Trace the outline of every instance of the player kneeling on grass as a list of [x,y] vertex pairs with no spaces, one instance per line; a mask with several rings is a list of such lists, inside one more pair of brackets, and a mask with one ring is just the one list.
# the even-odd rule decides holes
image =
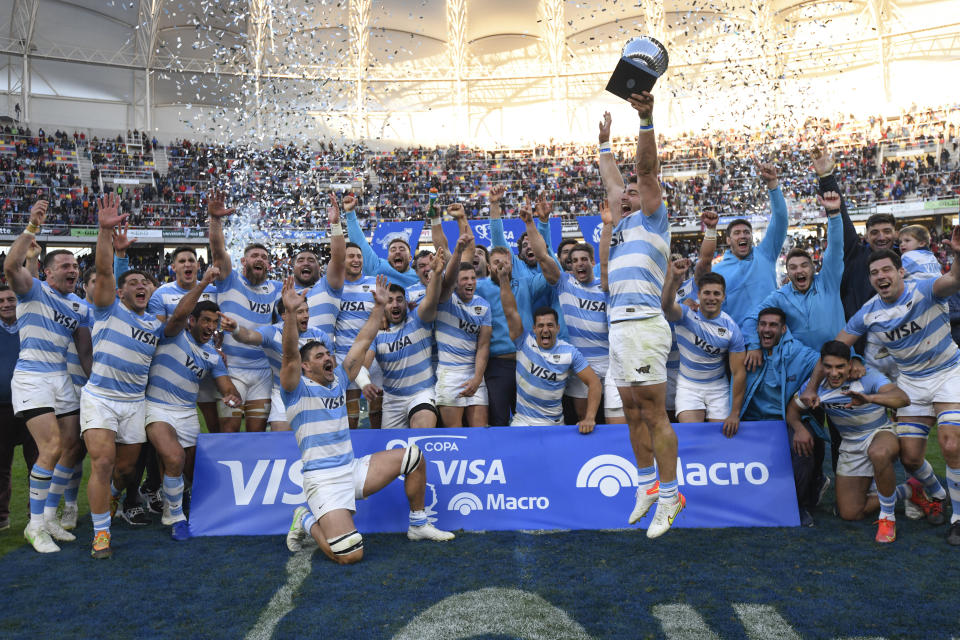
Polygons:
[[319,342],[309,342],[299,349],[296,310],[304,300],[306,293],[295,292],[292,276],[284,285],[282,296],[284,306],[283,353],[280,374],[282,396],[303,460],[303,485],[309,507],[297,507],[286,543],[291,552],[299,550],[308,533],[330,559],[340,564],[351,564],[363,559],[363,541],[354,524],[355,500],[364,498],[382,489],[400,475],[405,476],[405,490],[411,508],[408,538],[443,541],[454,538],[452,533],[441,531],[428,523],[424,508],[426,481],[426,463],[418,446],[379,452],[356,459],[353,454],[346,408],[346,390],[359,371],[365,354],[377,334],[388,298],[386,277],[381,275],[377,279],[373,310],[355,339],[343,362],[339,364],[326,346]]
[[179,541],[189,539],[189,530],[183,510],[184,476],[192,479],[193,462],[200,428],[196,407],[201,381],[207,375],[212,376],[226,406],[239,406],[241,400],[220,355],[211,342],[221,317],[218,305],[210,300],[198,302],[205,288],[219,276],[219,268],[210,266],[202,280],[182,298],[168,320],[151,365],[146,395],[146,437],[156,449],[163,474],[162,489],[163,507],[161,523],[171,527],[171,538]]
[[[817,391],[819,405],[843,437],[836,472],[836,496],[839,515],[846,520],[858,520],[880,508],[876,541],[882,544],[895,541],[895,524],[894,509],[898,497],[910,498],[910,488],[906,485],[896,486],[894,464],[900,452],[896,430],[887,413],[887,408],[898,409],[911,404],[907,394],[881,374],[869,368],[862,378],[850,380],[850,348],[840,341],[829,341],[822,346],[820,363],[825,376]],[[800,418],[807,407],[798,399],[806,384],[787,406],[786,420],[794,429],[794,447],[799,455],[810,455],[813,449],[813,438]],[[871,479],[876,481],[877,496],[870,492]]]

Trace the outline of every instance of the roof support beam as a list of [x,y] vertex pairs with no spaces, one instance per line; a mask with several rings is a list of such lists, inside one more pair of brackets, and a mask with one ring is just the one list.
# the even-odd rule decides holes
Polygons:
[[369,136],[367,113],[365,102],[365,76],[369,61],[369,30],[372,0],[350,0],[349,7],[349,24],[352,61],[355,67],[354,74],[355,105],[354,112],[354,135],[359,138]]
[[462,140],[467,137],[469,129],[468,96],[468,89],[466,79],[467,9],[467,0],[446,0],[447,32],[448,52],[453,73],[454,103],[456,114],[458,135]]
[[[36,18],[39,6],[39,0],[14,0],[10,28],[10,38],[14,46],[22,56],[21,72],[19,86],[20,93],[19,104],[21,108],[20,119],[25,122],[30,121],[31,67],[30,61],[36,24]],[[7,97],[8,109],[15,88],[8,82]]]
[[266,43],[269,37],[272,45],[272,7],[269,0],[249,0],[249,14],[247,20],[247,32],[248,42],[246,51],[253,81],[253,102],[252,107],[254,112],[256,133],[258,140],[263,141],[263,125],[262,81]]
[[156,47],[160,13],[164,0],[139,0],[138,21],[135,29],[137,52],[143,62],[143,68],[134,70],[133,105],[133,127],[141,131],[153,131],[153,109],[152,90],[153,74],[152,70],[155,63]]

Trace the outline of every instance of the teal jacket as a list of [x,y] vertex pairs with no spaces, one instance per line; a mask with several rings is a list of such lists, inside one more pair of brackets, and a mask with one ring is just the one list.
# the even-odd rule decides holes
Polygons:
[[765,353],[762,365],[747,373],[744,401],[741,410],[742,418],[759,387],[764,381],[766,372],[772,367],[779,383],[780,408],[776,415],[783,419],[786,407],[791,398],[810,377],[819,359],[819,352],[807,347],[797,340],[787,331],[769,355]]

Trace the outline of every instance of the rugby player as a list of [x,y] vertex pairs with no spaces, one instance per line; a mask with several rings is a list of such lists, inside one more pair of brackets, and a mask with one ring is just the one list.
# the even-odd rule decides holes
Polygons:
[[[33,277],[25,261],[46,218],[48,203],[41,199],[31,207],[28,226],[12,244],[4,263],[6,280],[17,296],[20,351],[11,382],[11,398],[15,415],[23,419],[38,448],[38,458],[30,472],[30,520],[23,534],[37,552],[45,553],[61,550],[51,536],[61,541],[71,541],[76,538],[63,528],[56,518],[56,509],[79,457],[79,401],[67,369],[68,344],[75,341],[80,360],[89,371],[91,346],[88,308],[74,292],[80,274],[76,259],[70,251],[55,250],[46,254],[43,264],[45,283]],[[63,481],[52,486],[53,473],[58,473]]]
[[[307,288],[311,289],[307,299],[309,310],[309,327],[317,327],[331,337],[334,333],[344,281],[345,242],[340,221],[341,214],[339,203],[335,194],[331,193],[327,214],[330,232],[330,257],[325,274],[320,278],[320,265],[316,253],[305,249],[298,252],[294,260],[294,277],[298,291]],[[344,202],[355,203],[353,196],[345,196]],[[278,393],[275,387],[273,400],[278,400]]]
[[[251,244],[245,247],[241,263],[243,274],[233,269],[230,256],[226,249],[222,219],[234,213],[235,209],[225,207],[223,193],[213,192],[208,197],[209,233],[211,256],[220,273],[220,278],[216,283],[218,304],[221,311],[237,319],[241,326],[249,328],[270,324],[274,308],[282,283],[267,278],[271,260],[269,251],[262,244]],[[218,401],[221,430],[228,433],[239,432],[244,417],[247,432],[260,432],[265,430],[269,414],[273,377],[262,349],[241,344],[229,335],[224,337],[222,350],[227,360],[228,371],[242,399],[242,405],[235,408]]]
[[386,309],[387,329],[379,332],[365,357],[368,369],[375,360],[383,371],[383,428],[429,428],[437,426],[437,418],[434,395],[436,382],[432,362],[433,327],[442,284],[441,273],[447,257],[445,250],[441,249],[432,257],[432,272],[425,295],[414,311],[408,311],[404,287],[394,284],[390,284]]
[[[840,341],[828,341],[821,349],[820,363],[825,375],[816,393],[822,407],[841,435],[840,455],[836,471],[836,497],[839,516],[846,520],[859,520],[880,508],[876,538],[877,543],[890,543],[896,539],[894,510],[899,492],[909,498],[912,489],[897,487],[894,464],[899,456],[899,445],[894,426],[887,413],[887,408],[896,410],[908,406],[911,401],[904,392],[878,372],[868,369],[865,375],[855,380],[850,378],[850,348]],[[811,455],[813,451],[813,437],[801,419],[801,413],[808,411],[797,394],[788,404],[785,418],[796,434],[806,432],[802,438],[795,438],[793,447],[803,449],[801,455]],[[871,480],[876,481],[876,495],[870,493]]]
[[285,309],[281,374],[282,395],[303,459],[303,485],[309,508],[301,506],[295,510],[286,545],[292,551],[300,550],[305,536],[310,535],[328,558],[339,564],[354,564],[363,558],[363,540],[353,521],[357,499],[363,499],[382,489],[400,475],[404,476],[405,491],[410,505],[408,539],[443,541],[453,539],[454,534],[439,530],[429,523],[425,511],[426,463],[420,450],[415,444],[407,448],[376,452],[358,459],[353,455],[346,410],[346,391],[350,381],[359,371],[361,363],[378,332],[388,300],[387,277],[379,276],[373,293],[374,303],[364,324],[358,332],[344,360],[339,362],[321,342],[310,342],[298,348],[295,311],[303,302],[304,294],[296,292],[289,278],[282,295]]
[[173,540],[186,540],[190,535],[183,509],[185,476],[192,481],[196,442],[201,429],[197,415],[196,405],[201,379],[212,377],[227,406],[240,405],[240,399],[220,355],[213,346],[211,340],[220,320],[219,309],[215,302],[200,299],[219,275],[218,267],[210,266],[201,281],[183,295],[168,317],[150,368],[146,394],[145,418],[147,439],[155,448],[163,471],[162,486],[163,501],[161,523],[170,527]]
[[81,430],[91,461],[91,472],[87,488],[94,531],[92,558],[109,558],[112,554],[110,523],[119,503],[120,493],[134,473],[141,446],[146,441],[145,424],[145,394],[150,366],[162,333],[162,323],[146,311],[149,301],[149,280],[143,272],[130,269],[116,280],[113,271],[112,230],[129,216],[118,212],[119,198],[114,194],[108,194],[99,201],[99,231],[96,248],[97,278],[94,285],[93,363],[90,377],[81,394]]
[[685,505],[685,498],[678,493],[676,476],[677,438],[665,412],[666,364],[671,345],[671,330],[662,313],[660,301],[670,248],[669,222],[659,183],[656,138],[652,122],[654,99],[649,92],[631,95],[630,102],[640,118],[635,176],[626,186],[608,143],[600,147],[600,170],[609,205],[601,240],[602,262],[605,254],[608,291],[609,342],[616,347],[611,350],[609,366],[621,396],[638,468],[637,503],[629,519],[639,519],[657,502],[657,509],[647,531],[648,538],[658,537],[668,530]]

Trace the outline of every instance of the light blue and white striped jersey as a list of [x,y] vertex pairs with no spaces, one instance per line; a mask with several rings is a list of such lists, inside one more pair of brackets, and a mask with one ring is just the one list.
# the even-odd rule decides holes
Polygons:
[[473,372],[474,368],[480,330],[484,326],[492,327],[492,316],[489,303],[482,297],[474,295],[469,302],[464,302],[455,291],[449,300],[438,305],[435,327],[438,366]]
[[[333,289],[329,284],[326,276],[322,276],[313,286],[307,296],[307,302],[309,310],[308,327],[317,327],[330,336],[334,335],[342,293],[342,289]],[[302,291],[303,287],[296,285],[297,292]]]
[[692,300],[697,301],[699,290],[694,277],[692,276],[680,285],[677,292],[676,301],[681,304],[687,300]]
[[563,272],[553,288],[560,306],[570,343],[580,351],[601,378],[607,373],[609,354],[607,306],[609,296],[603,291],[599,278],[584,286],[572,274]]
[[924,378],[953,367],[960,361],[960,351],[952,339],[946,299],[933,295],[933,288],[936,278],[904,281],[904,293],[894,302],[889,304],[881,300],[879,295],[873,297],[849,320],[844,330],[848,333],[859,337],[869,332],[883,346],[887,349],[900,369],[900,374],[913,378]]
[[286,408],[286,413],[301,452],[303,471],[310,471],[340,467],[351,463],[354,459],[346,408],[346,391],[351,383],[343,367],[338,365],[334,371],[335,379],[331,386],[324,386],[302,376],[296,389],[291,392],[281,387],[281,397]]
[[683,314],[675,329],[680,359],[679,374],[687,381],[701,384],[726,380],[726,357],[729,352],[743,352],[746,346],[739,328],[725,312],[721,312],[716,318],[708,319],[699,311],[695,312],[685,305],[681,305]]
[[[252,330],[272,323],[274,306],[281,293],[282,283],[272,280],[266,280],[261,284],[254,286],[236,270],[232,270],[226,279],[216,282],[217,290],[217,300],[221,311],[236,320],[239,326]],[[237,341],[231,334],[227,333],[224,337],[222,348],[230,369],[266,369],[268,364],[262,348],[246,345]]]
[[902,265],[906,273],[907,278],[921,279],[928,278],[936,278],[943,275],[942,268],[938,259],[927,249],[918,249],[905,252],[901,255]]
[[171,337],[162,335],[150,368],[146,396],[152,402],[188,408],[196,405],[200,382],[206,375],[217,377],[228,375],[225,365],[220,355],[209,342],[202,345],[195,340],[189,330],[185,328],[178,335]]
[[[262,347],[273,372],[275,385],[280,385],[279,375],[282,364],[282,358],[283,348],[282,343],[283,321],[275,324],[257,328],[256,330],[262,337]],[[323,343],[331,354],[334,353],[334,343],[330,336],[320,328],[314,327],[309,327],[299,336],[298,343],[299,348],[311,341],[317,341]]]
[[[174,281],[162,285],[155,290],[148,303],[147,312],[158,317],[162,316],[169,319],[183,296],[189,293],[189,289],[183,289]],[[211,284],[205,288],[198,301],[208,301],[217,302],[217,288]]]
[[37,373],[66,372],[66,366],[68,345],[73,342],[75,330],[89,321],[89,312],[83,300],[73,293],[64,295],[33,277],[30,290],[24,295],[18,295],[17,312],[21,350],[14,370]]
[[383,390],[393,395],[409,395],[434,386],[436,382],[432,364],[433,322],[425,323],[420,320],[418,312],[415,310],[407,314],[406,320],[378,333],[370,348],[376,355],[376,359],[383,372]]
[[426,286],[420,282],[415,283],[417,284],[412,285],[406,289],[406,295],[408,303],[412,303],[417,306],[425,295],[426,291]]
[[679,374],[680,362],[679,346],[677,340],[675,323],[669,322],[671,333],[671,346],[666,363],[668,378],[672,378],[675,382]]
[[[857,380],[849,380],[839,387],[831,387],[825,379],[818,389],[818,394],[821,406],[844,440],[862,441],[878,428],[892,424],[885,407],[871,403],[851,408],[845,408],[851,399],[844,392],[853,391],[865,394],[874,394],[879,392],[880,388],[891,383],[888,379],[877,371],[868,368],[864,376]],[[797,393],[801,395],[806,388],[806,381]]]
[[517,350],[516,375],[517,392],[516,401],[516,413],[525,417],[531,422],[561,424],[563,419],[562,398],[568,377],[579,373],[589,366],[585,357],[571,344],[558,339],[552,349],[541,350],[533,333],[527,333],[517,338],[514,343]]
[[670,252],[670,233],[666,206],[662,202],[656,212],[649,216],[638,210],[624,217],[614,229],[610,249],[608,273],[610,318],[611,322],[653,317],[661,314],[661,294]]
[[373,294],[376,288],[376,276],[362,276],[353,281],[345,280],[340,301],[339,311],[335,328],[336,354],[338,362],[344,358],[355,341],[360,330],[366,322],[374,306],[374,299]]
[[[77,387],[81,387],[85,385],[88,378],[82,367],[75,342],[72,338],[68,344],[67,357],[67,372],[71,379],[72,384]],[[86,322],[82,322],[80,326],[86,326],[92,328],[94,323],[93,314],[93,308],[91,304],[85,300],[81,299],[88,313],[88,318]]]
[[163,332],[163,324],[151,314],[136,315],[117,298],[108,307],[94,307],[94,317],[95,321],[92,338],[93,350],[93,361],[91,375],[85,389],[94,395],[102,398],[126,402],[138,401],[144,398],[151,364]]

